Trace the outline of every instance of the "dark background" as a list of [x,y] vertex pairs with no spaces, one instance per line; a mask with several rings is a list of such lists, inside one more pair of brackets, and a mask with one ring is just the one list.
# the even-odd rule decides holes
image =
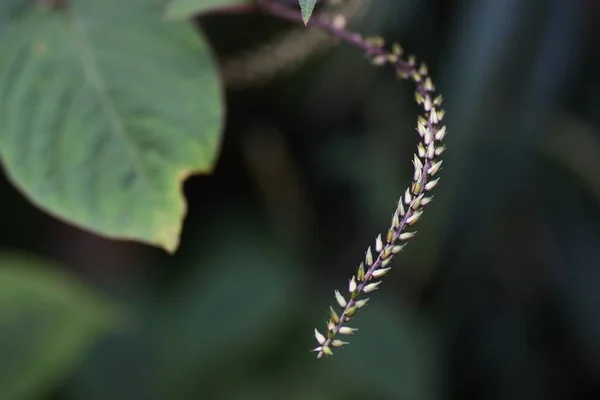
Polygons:
[[392,71],[372,67],[360,52],[343,44],[326,48],[283,71],[274,55],[260,57],[278,73],[256,82],[235,79],[243,75],[231,61],[290,32],[292,25],[261,15],[208,15],[197,19],[220,58],[226,83],[228,115],[220,158],[213,175],[190,178],[184,186],[189,205],[179,252],[175,256],[141,245],[102,239],[55,220],[35,208],[4,179],[0,180],[0,244],[6,249],[30,253],[61,263],[66,269],[115,299],[130,315],[129,328],[101,338],[59,386],[48,390],[48,399],[409,399],[600,399],[600,56],[600,4],[591,0],[493,1],[375,0],[351,20],[350,28],[366,35],[380,35],[426,61],[445,101],[448,144],[440,186],[417,229],[419,234],[393,263],[394,269],[355,320],[360,331],[332,358],[317,361],[308,350],[314,346],[313,327],[322,327],[335,289],[343,289],[374,237],[386,229],[397,199],[410,181],[417,111],[410,82],[399,82]]

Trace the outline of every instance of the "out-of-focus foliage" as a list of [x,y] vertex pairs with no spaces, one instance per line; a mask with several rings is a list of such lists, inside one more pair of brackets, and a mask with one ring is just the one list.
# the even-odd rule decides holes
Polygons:
[[3,252],[0,258],[0,352],[2,359],[0,366],[0,398],[9,400],[16,399],[34,398],[44,394],[44,390],[50,389],[77,365],[88,350],[91,344],[101,335],[113,330],[119,319],[115,312],[115,305],[101,295],[94,293],[71,277],[60,272],[60,267],[31,257]]
[[226,9],[232,6],[246,4],[250,4],[251,0],[171,0],[167,2],[165,16],[170,19],[185,19],[190,18],[200,13],[205,13],[221,9]]
[[[596,3],[565,0],[538,2],[371,0],[367,14],[348,23],[352,30],[397,42],[426,62],[445,99],[449,135],[439,189],[419,224],[417,237],[394,263],[392,273],[354,322],[359,330],[349,345],[330,359],[314,359],[312,329],[323,323],[334,289],[344,288],[374,235],[387,225],[398,196],[410,179],[412,153],[417,139],[412,86],[397,81],[392,70],[373,68],[357,50],[341,45],[306,61],[292,75],[276,76],[264,87],[227,89],[227,115],[222,149],[213,175],[189,178],[184,187],[189,206],[179,250],[174,256],[141,245],[100,238],[49,217],[30,203],[5,177],[0,182],[0,242],[5,250],[35,253],[60,264],[44,266],[45,275],[23,272],[23,278],[41,282],[33,290],[0,286],[0,305],[9,293],[37,300],[58,273],[79,277],[78,286],[100,287],[126,314],[124,327],[96,330],[83,343],[73,338],[69,363],[39,364],[39,379],[27,385],[29,398],[61,400],[177,399],[406,400],[437,399],[586,400],[600,397],[600,224],[598,161],[600,86],[598,45],[600,9]],[[204,14],[194,21],[222,63],[286,33],[290,25],[262,15],[230,15]],[[34,337],[4,334],[21,328],[15,322],[0,326],[0,371],[18,375],[19,362],[42,352],[11,356],[26,341],[41,347],[38,329],[26,332]],[[44,316],[89,306],[79,297],[60,307],[45,301]],[[187,102],[166,92],[160,100],[184,107]],[[148,62],[137,66],[140,76],[155,68]],[[279,0],[294,6],[297,0]]]
[[110,237],[138,240],[161,246],[172,252],[177,248],[186,205],[181,193],[182,181],[193,173],[212,171],[219,146],[223,113],[221,101],[222,92],[212,55],[200,33],[194,31],[188,22],[165,22],[162,18],[162,1],[131,0],[125,3],[107,0],[83,0],[54,8],[32,4],[13,17],[0,35],[0,149],[7,175],[38,206],[79,226]]

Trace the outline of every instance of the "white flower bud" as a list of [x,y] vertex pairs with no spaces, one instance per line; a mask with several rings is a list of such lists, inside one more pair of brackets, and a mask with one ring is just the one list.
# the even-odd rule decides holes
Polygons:
[[346,301],[339,291],[336,290],[334,293],[336,298],[337,303],[338,301],[339,306],[343,308],[346,307]]
[[363,292],[366,293],[373,292],[371,291],[377,290],[378,286],[382,283],[380,282],[377,282],[366,285],[363,289]]

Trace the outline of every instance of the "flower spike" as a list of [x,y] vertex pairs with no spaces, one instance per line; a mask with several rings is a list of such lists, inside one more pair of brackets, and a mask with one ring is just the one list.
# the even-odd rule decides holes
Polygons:
[[[362,50],[373,64],[383,67],[387,65],[393,67],[400,78],[411,80],[416,85],[415,99],[423,112],[418,116],[416,128],[419,139],[416,153],[412,160],[413,167],[412,180],[400,197],[392,216],[389,228],[382,234],[377,235],[373,249],[369,246],[355,276],[349,280],[348,289],[350,294],[349,298],[334,290],[335,303],[341,308],[340,314],[331,307],[327,323],[327,335],[323,335],[315,328],[314,335],[318,345],[314,350],[319,358],[333,355],[332,348],[340,348],[348,343],[337,339],[337,335],[352,335],[357,329],[345,326],[370,300],[362,295],[378,290],[381,282],[372,280],[385,277],[391,270],[391,263],[394,256],[402,251],[408,241],[416,235],[416,231],[407,231],[407,228],[417,224],[422,217],[424,207],[432,201],[433,196],[429,193],[438,185],[442,162],[439,158],[445,151],[446,147],[442,142],[447,134],[447,128],[440,125],[445,116],[445,110],[441,109],[443,99],[441,95],[435,93],[436,88],[426,65],[418,62],[413,55],[405,56],[402,47],[394,43],[389,51],[385,47],[385,41],[379,37],[367,39],[358,34],[354,34],[346,30],[346,24],[335,23],[333,20],[313,14],[309,25]],[[296,22],[302,22],[300,13],[278,2],[257,0],[259,9],[268,14]]]

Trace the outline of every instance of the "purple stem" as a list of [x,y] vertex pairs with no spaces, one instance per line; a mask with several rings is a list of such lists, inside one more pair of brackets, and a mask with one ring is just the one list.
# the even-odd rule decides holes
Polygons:
[[[366,40],[362,35],[348,31],[326,16],[320,15],[313,15],[309,21],[308,26],[318,29],[360,50],[369,56],[391,56],[392,54],[384,49]],[[280,4],[275,0],[258,0],[256,6],[260,12],[293,22],[304,24],[301,15],[297,10]],[[416,212],[409,206],[400,222],[399,227],[395,230],[392,241],[385,244],[384,248],[379,253],[378,257],[365,273],[365,277],[357,286],[358,293],[361,293],[373,274],[381,265],[384,259],[383,255],[388,247],[393,246],[407,225],[407,220]],[[416,70],[416,66],[398,56],[393,64],[398,72],[402,72],[413,79],[417,86],[417,92],[426,97],[427,93],[424,83],[424,76],[418,82],[413,78]],[[350,299],[347,303],[340,317],[340,321],[333,330],[333,335],[328,336],[322,346],[329,346],[334,338],[338,333],[344,322],[351,320],[347,316],[349,310],[356,305],[356,300]],[[413,196],[417,197],[423,193],[429,178],[428,171],[432,165],[431,160],[427,158],[421,170],[421,189]],[[427,129],[435,133],[436,126],[428,120]],[[322,357],[322,350],[317,357]]]

